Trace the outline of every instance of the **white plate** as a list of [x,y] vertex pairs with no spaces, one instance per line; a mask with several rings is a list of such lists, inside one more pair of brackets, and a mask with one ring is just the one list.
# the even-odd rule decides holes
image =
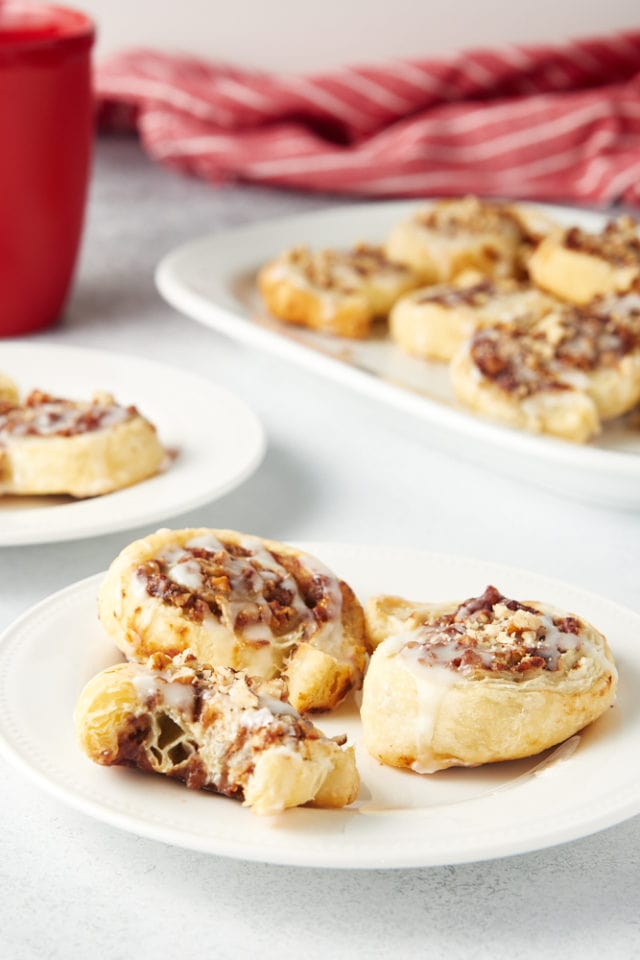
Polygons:
[[[133,404],[156,425],[163,447],[178,454],[160,474],[132,486],[97,498],[77,500],[67,497],[0,497],[0,546],[63,541],[109,533],[159,521],[204,504],[235,488],[257,468],[265,452],[264,430],[253,412],[235,395],[207,380],[181,370],[139,358],[89,349],[17,342],[0,346],[0,369],[14,378],[23,393],[37,387],[51,394],[76,399],[87,399],[97,390],[110,390],[121,404]],[[214,436],[211,411],[216,411]]]
[[490,582],[512,596],[545,600],[578,612],[607,634],[621,670],[618,702],[599,721],[564,745],[538,758],[471,769],[452,769],[429,777],[386,768],[369,758],[361,745],[357,710],[352,703],[316,722],[330,734],[347,731],[355,744],[363,788],[355,806],[342,810],[294,809],[273,818],[259,818],[234,800],[189,790],[176,782],[126,769],[97,767],[82,755],[74,739],[72,712],[80,689],[93,674],[120,658],[96,621],[95,600],[100,576],[77,583],[39,604],[5,632],[0,642],[0,744],[10,759],[59,798],[102,821],[154,839],[215,854],[275,863],[331,867],[376,867],[422,866],[480,860],[532,850],[584,836],[640,812],[640,777],[637,760],[640,744],[640,710],[637,693],[640,676],[640,616],[581,590],[522,571],[481,562],[414,551],[310,543],[303,545],[350,582],[362,600],[372,592],[388,591],[437,600],[460,598],[479,593]]
[[[174,307],[191,317],[238,340],[263,348],[349,385],[366,394],[422,419],[427,426],[426,439],[456,456],[480,462],[496,470],[538,484],[573,498],[624,507],[640,508],[640,432],[621,421],[606,427],[598,441],[588,446],[577,446],[560,440],[528,434],[480,418],[464,410],[455,400],[445,364],[429,363],[406,356],[384,335],[364,342],[339,339],[284,325],[266,315],[256,290],[255,278],[258,267],[286,248],[305,242],[315,247],[346,246],[359,241],[383,241],[391,226],[416,208],[415,200],[349,206],[255,225],[195,240],[169,254],[159,265],[155,278],[160,292]],[[604,216],[580,209],[541,207],[561,222],[598,230],[604,222]]]

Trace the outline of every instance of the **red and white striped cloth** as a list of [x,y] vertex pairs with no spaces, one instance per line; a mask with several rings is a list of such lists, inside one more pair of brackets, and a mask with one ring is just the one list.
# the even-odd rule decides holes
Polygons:
[[379,66],[341,68],[317,76],[275,75],[149,51],[130,51],[111,58],[97,70],[96,83],[103,126],[134,126],[151,157],[214,182],[233,179],[300,189],[366,196],[420,196],[470,193],[575,202],[640,204],[640,30],[555,46],[511,46],[496,50],[473,50],[448,60],[395,60]]

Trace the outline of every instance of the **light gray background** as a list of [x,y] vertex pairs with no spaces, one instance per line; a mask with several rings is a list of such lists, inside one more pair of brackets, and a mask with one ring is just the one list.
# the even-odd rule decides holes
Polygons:
[[592,36],[638,27],[637,0],[610,0],[606,3],[586,3],[581,0],[538,0],[534,3],[509,3],[504,0],[457,0],[454,9],[449,0],[401,0],[395,3],[384,0],[328,0],[315,4],[291,0],[233,0],[182,0],[161,5],[155,0],[82,0],[81,7],[97,24],[98,37],[96,49],[98,56],[142,46],[173,51],[185,51],[251,68],[301,72],[320,70],[338,65],[381,61],[397,56],[422,58],[447,55],[464,48],[515,43],[561,42],[567,38]]
[[[253,407],[266,425],[269,447],[263,467],[235,493],[170,523],[232,527],[283,539],[334,540],[414,546],[514,564],[576,583],[640,610],[640,515],[577,504],[444,456],[429,447],[421,425],[333,383],[217,336],[167,307],[155,291],[152,276],[157,260],[179,243],[224,227],[327,206],[333,200],[236,186],[217,189],[151,165],[132,140],[105,140],[98,145],[84,246],[74,293],[64,323],[33,340],[96,347],[155,358],[203,374],[235,391]],[[0,761],[0,883],[0,954],[9,958],[120,958],[198,954],[220,958],[348,957],[395,958],[572,958],[631,957],[640,953],[640,818],[562,847],[492,862],[421,870],[379,871],[319,871],[235,862],[176,849],[123,833],[69,810]],[[120,549],[143,529],[72,543],[0,550],[0,627],[57,588],[105,568]]]

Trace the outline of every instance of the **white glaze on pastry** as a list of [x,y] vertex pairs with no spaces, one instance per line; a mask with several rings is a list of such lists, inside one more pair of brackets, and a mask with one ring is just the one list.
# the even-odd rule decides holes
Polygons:
[[165,530],[128,546],[113,563],[99,594],[100,619],[121,650],[132,659],[144,660],[158,650],[172,656],[190,648],[202,662],[248,670],[253,675],[268,678],[283,675],[289,683],[289,698],[300,710],[325,709],[335,706],[349,690],[360,686],[368,649],[362,610],[352,591],[317,559],[283,544],[235,532],[204,529],[176,531]]
[[640,400],[640,304],[637,296],[594,301],[587,309],[564,305],[550,311],[535,323],[525,328],[512,324],[500,325],[476,332],[453,359],[450,370],[454,389],[459,399],[479,412],[513,426],[554,435],[577,442],[585,442],[600,431],[600,423],[630,411]]
[[264,266],[258,275],[258,286],[268,308],[272,314],[285,322],[305,326],[319,331],[352,338],[361,338],[367,335],[375,318],[386,316],[394,303],[402,294],[416,286],[418,281],[411,270],[388,259],[380,247],[361,244],[349,250],[328,250],[313,251],[304,245],[285,252],[280,257]]
[[344,748],[345,737],[330,739],[279,697],[283,691],[277,680],[268,683],[228,669],[198,666],[188,654],[172,660],[158,654],[146,664],[128,663],[109,668],[92,679],[81,693],[74,717],[80,744],[91,759],[103,765],[127,765],[179,779],[191,788],[208,790],[241,800],[257,814],[272,814],[303,803],[330,807],[343,806],[355,800],[359,785],[353,748]]
[[614,699],[618,674],[605,638],[583,619],[535,601],[518,602],[505,597],[491,586],[480,596],[457,604],[416,604],[393,597],[373,597],[366,612],[373,641],[377,644],[365,679],[361,712],[366,748],[382,762],[427,774],[454,765],[471,765],[532,755],[564,740],[601,715]]
[[555,231],[544,240],[530,258],[529,267],[532,278],[538,286],[569,302],[584,305],[598,297],[627,293],[640,284],[640,234],[637,221],[629,216],[623,216],[609,222],[600,233],[591,233],[576,227]]
[[152,424],[138,413],[135,407],[118,405],[110,394],[96,394],[91,401],[81,402],[57,398],[34,390],[22,403],[4,404],[0,410],[0,492],[25,495],[68,494],[77,497],[87,497],[107,493],[138,482],[156,473],[163,461],[165,454]]
[[524,273],[524,262],[544,231],[542,217],[533,218],[522,213],[517,205],[469,196],[464,198],[438,201],[420,210],[409,219],[395,226],[387,239],[385,250],[390,259],[404,264],[416,272],[424,284],[447,283],[467,271],[472,270],[489,277],[516,277]]
[[529,326],[550,310],[554,304],[554,299],[538,290],[510,279],[490,279],[473,277],[469,279],[463,277],[454,283],[424,287],[403,296],[392,309],[389,320],[390,336],[405,352],[423,359],[449,361],[466,341],[476,330],[502,323],[512,323],[522,326]]

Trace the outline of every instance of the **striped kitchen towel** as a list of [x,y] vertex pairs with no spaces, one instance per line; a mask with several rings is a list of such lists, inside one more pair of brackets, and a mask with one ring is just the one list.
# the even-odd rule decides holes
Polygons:
[[619,202],[640,206],[640,30],[553,46],[510,46],[495,50],[471,50],[450,59],[398,60],[375,66],[345,67],[317,75],[270,74],[146,50],[135,50],[111,57],[97,69],[96,82],[102,127],[135,127],[148,153],[156,160],[215,182],[235,180],[308,190],[375,197],[474,194],[602,204]]

